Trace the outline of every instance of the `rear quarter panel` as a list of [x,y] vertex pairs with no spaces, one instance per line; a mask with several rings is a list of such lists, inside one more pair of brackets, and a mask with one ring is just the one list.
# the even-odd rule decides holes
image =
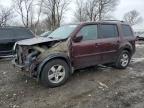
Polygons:
[[[132,55],[135,53],[136,47],[135,46],[136,37],[134,35],[133,29],[130,27],[132,32],[132,36],[128,36],[128,37],[124,36],[123,30],[121,24],[118,24],[118,28],[119,28],[120,39],[122,40],[120,41],[120,46],[119,46],[120,51],[124,49],[129,49],[131,52]],[[128,25],[128,24],[124,24],[124,25]],[[129,26],[130,26],[130,25]]]

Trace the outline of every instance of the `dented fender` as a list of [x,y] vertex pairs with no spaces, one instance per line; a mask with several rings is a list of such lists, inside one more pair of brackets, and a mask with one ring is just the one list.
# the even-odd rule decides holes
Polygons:
[[42,70],[46,63],[47,63],[51,60],[55,59],[59,59],[57,58],[65,60],[69,66],[70,70],[70,73],[72,73],[72,69],[71,66],[72,68],[69,56],[65,53],[61,52],[59,52],[57,53],[51,54],[47,56],[48,57],[44,59],[39,65],[37,71],[38,75],[37,79],[38,78],[39,81]]

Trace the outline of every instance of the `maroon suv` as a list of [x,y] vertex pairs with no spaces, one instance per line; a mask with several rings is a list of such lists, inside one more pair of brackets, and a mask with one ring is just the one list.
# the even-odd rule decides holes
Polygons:
[[13,61],[13,64],[18,67],[23,71],[31,76],[35,77],[41,81],[45,85],[50,87],[54,87],[59,86],[65,83],[70,76],[74,71],[74,70],[83,68],[100,64],[107,64],[111,63],[117,68],[121,69],[125,69],[129,64],[131,58],[135,51],[135,37],[131,27],[123,21],[103,21],[99,22],[87,22],[76,24],[65,25],[60,27],[53,32],[47,37],[38,37],[31,39],[23,40],[16,43],[14,48],[16,52],[17,56]]

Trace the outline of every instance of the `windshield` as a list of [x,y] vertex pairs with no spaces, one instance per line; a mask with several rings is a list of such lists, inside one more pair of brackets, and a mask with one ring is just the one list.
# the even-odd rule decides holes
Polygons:
[[69,35],[74,31],[77,26],[78,25],[64,25],[66,26],[62,26],[57,29],[48,36],[48,37],[53,38],[64,39],[68,38]]

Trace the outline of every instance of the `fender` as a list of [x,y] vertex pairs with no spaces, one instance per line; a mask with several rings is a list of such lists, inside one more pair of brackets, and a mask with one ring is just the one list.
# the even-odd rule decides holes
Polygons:
[[57,53],[56,53],[48,55],[47,58],[44,59],[39,65],[37,71],[37,76],[38,74],[37,78],[39,81],[42,70],[46,63],[53,59],[59,58],[65,60],[69,66],[71,75],[72,73],[72,68],[69,56],[67,54],[61,52]]
[[133,52],[133,48],[131,44],[129,43],[123,43],[122,45],[121,43],[119,50],[120,48],[119,53],[123,50],[128,50],[131,54],[132,56]]

